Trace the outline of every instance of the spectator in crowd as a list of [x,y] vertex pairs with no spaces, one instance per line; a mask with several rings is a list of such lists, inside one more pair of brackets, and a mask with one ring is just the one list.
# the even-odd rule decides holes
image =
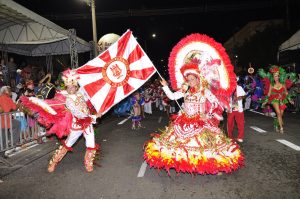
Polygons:
[[[17,110],[17,105],[15,104],[11,98],[11,88],[8,86],[3,86],[0,90],[0,113],[6,113]],[[8,115],[3,115],[1,116],[2,124],[1,122],[2,134],[2,138],[4,138],[5,134],[5,128],[10,129],[11,129],[11,134],[13,137],[13,141],[15,144],[19,144],[20,142],[20,123],[18,120],[14,119],[12,119],[11,123],[10,123]],[[12,124],[12,126],[9,125]],[[5,122],[6,120],[6,124]]]
[[5,85],[8,85],[9,83],[9,78],[8,69],[6,65],[5,64],[5,60],[3,59],[1,59],[0,66],[1,70],[0,72],[2,72],[3,78]]
[[26,89],[24,95],[28,97],[30,97],[35,96],[34,87],[34,82],[31,80],[27,80],[26,83]]
[[23,69],[21,73],[21,76],[26,80],[31,79],[32,67],[31,65],[28,65],[24,68]]
[[24,95],[25,91],[26,88],[24,79],[21,79],[20,83],[16,86],[16,92],[18,96],[17,97],[17,101],[18,101],[20,96]]
[[[29,135],[26,136],[28,137],[32,137],[36,136],[36,132],[38,132],[38,128],[36,124],[36,120],[32,117],[28,115],[27,120],[28,125],[31,133],[31,136]],[[34,86],[34,82],[31,80],[27,80],[25,84],[26,84],[26,87],[24,95],[28,97],[35,97]]]
[[17,101],[18,94],[13,90],[11,92],[11,97],[14,103],[18,102]]
[[37,75],[37,79],[39,80],[43,79],[46,75],[46,74],[43,69],[39,71]]
[[17,86],[20,82],[22,78],[21,74],[22,70],[21,69],[17,69],[16,74],[16,84]]
[[166,111],[168,118],[170,115],[170,100],[166,95],[164,92],[161,96],[162,103],[164,108],[164,111]]
[[14,59],[12,56],[9,60],[8,64],[7,62],[8,73],[9,71],[10,85],[13,89],[14,88],[16,83],[15,81],[16,79],[16,69],[17,71],[16,65],[14,61]]
[[5,85],[2,71],[0,71],[0,88],[4,86]]
[[20,68],[25,68],[27,66],[27,62],[24,60],[22,60],[20,66]]

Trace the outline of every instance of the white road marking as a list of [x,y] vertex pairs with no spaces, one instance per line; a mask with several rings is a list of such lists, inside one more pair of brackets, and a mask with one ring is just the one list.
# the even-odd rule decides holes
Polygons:
[[147,165],[146,161],[144,161],[141,166],[139,171],[137,177],[144,177],[145,172],[147,167]]
[[300,151],[300,146],[294,144],[286,140],[282,139],[277,139],[277,141],[293,149],[297,151]]
[[264,115],[263,113],[256,111],[255,111],[251,109],[248,111],[252,111],[251,112],[259,114]]
[[249,127],[256,131],[260,133],[264,133],[268,132],[264,130],[255,126],[251,126]]
[[161,123],[162,119],[162,116],[160,116],[158,120],[158,123]]
[[18,147],[15,149],[14,149],[13,153],[10,154],[9,152],[6,156],[7,157],[11,157],[20,153],[34,147],[40,145],[38,144],[34,144],[25,148],[19,147]]
[[5,181],[0,180],[0,183],[3,183]]
[[266,116],[267,117],[277,118],[273,116],[268,116],[263,113],[250,109],[249,111],[253,112],[254,113],[255,113]]
[[132,117],[130,115],[129,117],[125,119],[118,123],[118,125],[120,125],[124,123]]

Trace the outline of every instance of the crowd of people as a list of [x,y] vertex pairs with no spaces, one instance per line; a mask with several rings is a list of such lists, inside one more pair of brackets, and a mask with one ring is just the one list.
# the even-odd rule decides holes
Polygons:
[[[51,85],[51,73],[45,74],[42,67],[37,74],[33,74],[33,66],[23,63],[19,65],[16,64],[13,57],[10,57],[8,62],[6,64],[5,59],[1,59],[0,68],[0,112],[5,113],[15,112],[12,119],[12,131],[14,139],[14,145],[20,145],[22,141],[22,143],[34,140],[37,140],[38,143],[43,143],[42,137],[45,135],[45,129],[40,125],[36,121],[32,116],[23,113],[20,104],[19,100],[21,96],[25,96],[29,97],[41,95],[41,89],[47,85]],[[4,133],[4,129],[10,129],[9,115],[7,114],[2,116],[2,134]],[[7,122],[5,125],[5,119]],[[55,86],[53,85],[51,88]]]
[[138,129],[143,127],[141,123],[144,118],[148,115],[152,114],[154,108],[160,111],[165,112],[168,118],[171,114],[177,112],[178,106],[176,107],[175,100],[170,100],[164,92],[160,83],[159,79],[150,80],[137,91],[135,92],[123,101],[117,105],[114,109],[114,114],[118,116],[118,117],[123,116],[131,116],[132,124],[132,129]]

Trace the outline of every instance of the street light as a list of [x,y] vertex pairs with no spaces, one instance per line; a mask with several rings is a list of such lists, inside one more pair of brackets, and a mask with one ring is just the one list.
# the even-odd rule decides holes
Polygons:
[[95,0],[81,0],[87,3],[87,5],[91,7],[92,18],[92,22],[93,38],[93,43],[94,45],[93,44],[94,50],[94,56],[97,56],[98,53],[97,48],[97,34],[96,19],[95,4]]
[[[237,66],[238,64],[238,56],[237,53],[234,57],[234,67],[239,67]],[[241,69],[244,70],[244,68]]]
[[[143,38],[145,48],[145,52],[147,52],[147,39],[148,41],[147,36],[144,40]],[[155,39],[157,37],[156,33],[152,33],[151,36],[152,39]]]

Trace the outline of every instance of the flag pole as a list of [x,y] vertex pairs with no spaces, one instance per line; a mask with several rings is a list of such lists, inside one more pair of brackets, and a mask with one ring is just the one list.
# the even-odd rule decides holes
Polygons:
[[[182,112],[184,113],[184,111],[176,99],[174,99],[174,100]],[[154,66],[156,70],[156,71],[162,80],[165,80],[155,66]]]
[[[153,63],[153,67],[157,70],[156,71],[162,80],[164,80],[164,79],[160,73],[154,65]],[[174,99],[176,103],[182,112],[184,112],[184,111],[180,105],[179,104],[177,100],[175,99]],[[142,48],[143,53],[146,54],[144,50]],[[138,45],[140,45],[139,43]],[[128,30],[129,32],[129,29]]]

